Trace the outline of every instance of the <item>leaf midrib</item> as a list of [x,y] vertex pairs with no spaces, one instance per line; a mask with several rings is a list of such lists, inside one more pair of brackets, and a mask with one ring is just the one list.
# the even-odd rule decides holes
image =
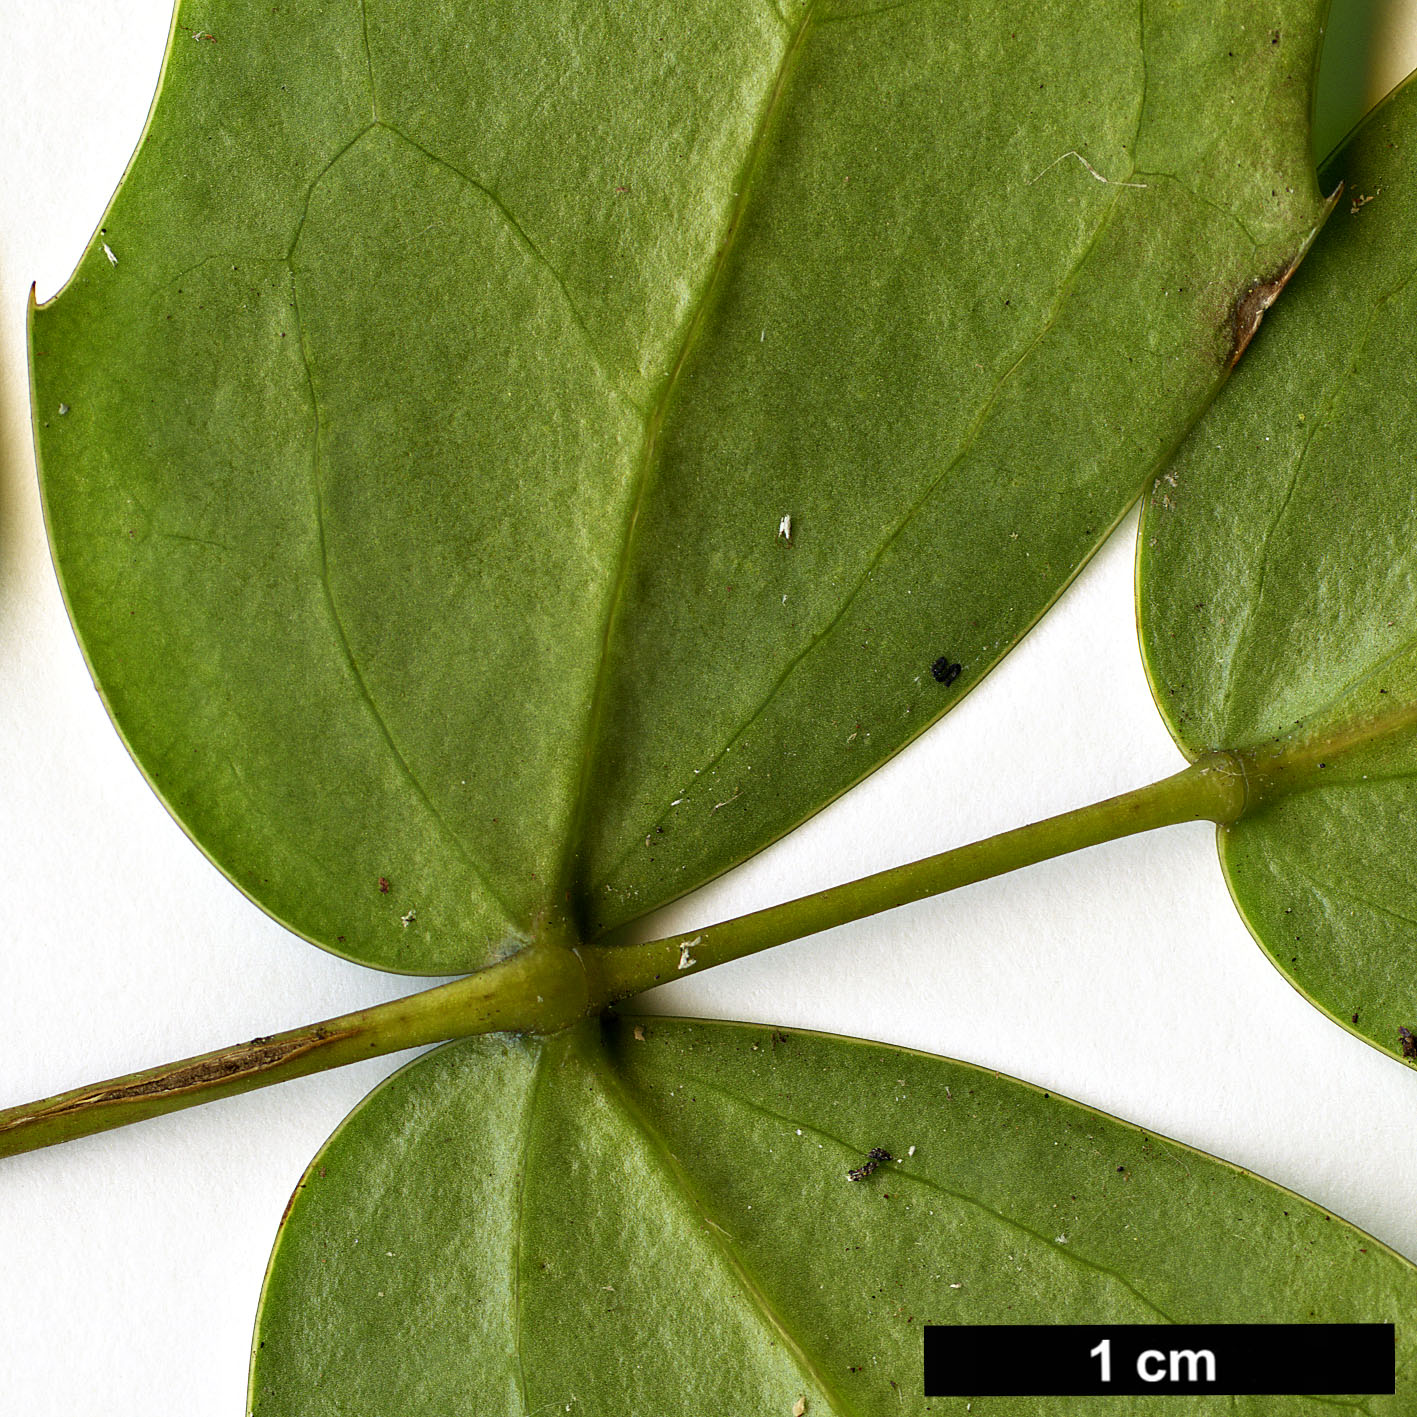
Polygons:
[[[759,720],[799,666],[835,630],[899,537],[974,447],[991,412],[1005,388],[1055,326],[1083,270],[1115,216],[1128,184],[1135,175],[1149,81],[1146,57],[1145,0],[1138,0],[1138,45],[1142,74],[1130,147],[1130,166],[1125,176],[1107,184],[1115,190],[1087,240],[1062,281],[1040,327],[1013,356],[981,402],[956,451],[888,533],[825,626],[814,634],[783,670],[741,725],[725,738],[723,746],[696,773],[710,772]],[[597,673],[595,710],[588,736],[575,817],[569,837],[563,889],[572,890],[572,873],[584,848],[585,821],[588,814],[590,779],[601,736],[602,689],[615,625],[608,623]],[[804,42],[817,5],[810,4],[790,45],[746,171],[751,175],[756,166],[756,152],[783,89],[794,50]],[[647,459],[643,466],[629,532],[625,540],[616,592],[617,603],[633,550],[630,541],[647,481],[652,443],[647,443]],[[634,835],[603,875],[611,879],[634,848]],[[866,18],[906,6],[893,5],[863,13]],[[662,417],[671,390],[667,388],[655,411]],[[749,183],[746,179],[740,190],[740,207],[745,206]],[[921,725],[921,732],[945,712],[949,705]],[[818,23],[862,16],[824,16]],[[698,308],[701,315],[712,293],[711,286]],[[728,243],[737,232],[730,222]],[[1158,174],[1181,185],[1171,174]],[[689,350],[687,341],[679,364]]]
[[705,1237],[733,1274],[761,1322],[780,1339],[797,1368],[826,1399],[838,1417],[863,1417],[858,1408],[841,1395],[787,1324],[737,1250],[728,1232],[715,1221],[684,1167],[634,1098],[601,1044],[596,1044],[582,1052],[588,1069],[606,1096],[645,1140],[647,1153],[659,1167],[668,1182],[702,1221]]
[[625,594],[634,557],[636,533],[666,416],[686,366],[693,352],[741,231],[768,134],[799,61],[816,16],[819,0],[810,0],[786,46],[765,105],[755,127],[740,173],[733,206],[709,273],[687,323],[677,356],[647,419],[644,443],[620,543],[620,552],[602,626],[600,648],[586,729],[582,739],[580,769],[558,875],[558,895],[567,894],[574,900],[591,800],[591,786],[600,746],[610,679],[610,653],[624,606]]
[[[834,632],[900,536],[960,464],[970,455],[1006,385],[1024,366],[1057,323],[1081,273],[1115,215],[1128,181],[1137,172],[1134,165],[1125,178],[1108,184],[1116,189],[1083,248],[1061,282],[1042,324],[1006,366],[980,404],[955,453],[889,531],[824,627],[814,633],[785,667],[742,723],[724,739],[723,746],[695,772],[701,775],[715,768],[763,715],[803,661]],[[633,836],[604,874],[611,879],[635,848]],[[1143,89],[1131,148],[1135,156],[1145,98]],[[922,723],[921,732],[952,706],[947,704],[932,718]],[[662,814],[655,825],[663,825],[667,817]],[[572,839],[580,837],[579,826]]]

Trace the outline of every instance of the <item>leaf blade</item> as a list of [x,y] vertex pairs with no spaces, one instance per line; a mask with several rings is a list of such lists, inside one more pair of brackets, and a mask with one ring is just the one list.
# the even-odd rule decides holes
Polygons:
[[1143,647],[1154,694],[1171,731],[1188,754],[1215,745],[1304,758],[1298,786],[1219,834],[1221,866],[1245,921],[1280,970],[1337,1022],[1394,1056],[1405,1057],[1400,1028],[1414,1026],[1410,945],[1417,906],[1397,861],[1410,850],[1413,674],[1412,511],[1401,474],[1408,411],[1402,372],[1412,352],[1411,248],[1416,233],[1410,184],[1399,155],[1413,126],[1414,94],[1409,85],[1373,114],[1333,165],[1332,180],[1346,182],[1346,199],[1245,368],[1201,424],[1146,506],[1138,546],[1138,601]]
[[[784,1414],[804,1395],[810,1411],[925,1410],[919,1391],[919,1326],[925,1322],[1381,1321],[1411,1302],[1412,1267],[1312,1206],[1233,1168],[993,1073],[880,1045],[764,1028],[651,1018],[610,1022],[604,1037],[547,1045],[502,1040],[449,1048],[413,1065],[357,1112],[312,1166],[276,1246],[259,1324],[252,1393],[255,1414],[383,1409],[377,1394],[396,1387],[408,1411],[443,1410],[458,1392],[502,1393],[518,1328],[524,1368],[508,1411],[614,1402],[617,1412],[703,1410],[707,1402]],[[526,1223],[511,1257],[472,1277],[483,1225],[496,1237],[513,1212]],[[1104,1402],[999,1400],[998,1411],[1117,1410]],[[530,1135],[503,1121],[503,1085],[528,1100]],[[899,1158],[859,1184],[845,1178],[875,1145]],[[1401,1410],[1412,1354],[1403,1344],[1398,1398],[1369,1400],[1372,1411]],[[474,1203],[465,1187],[499,1189],[500,1204]],[[422,1245],[424,1213],[436,1213],[437,1246]],[[494,1333],[477,1327],[492,1309],[502,1316]]]
[[[1309,175],[1305,91],[1318,44],[1317,0],[1287,0],[1263,34],[1249,0],[1233,0],[1200,29],[1125,5],[1079,18],[1005,6],[947,20],[938,6],[657,9],[594,17],[547,3],[510,24],[476,7],[410,28],[385,4],[291,7],[257,26],[225,0],[176,37],[148,138],[74,282],[33,318],[37,432],[54,554],[85,654],[133,753],[183,825],[244,891],[306,938],[378,967],[433,973],[476,967],[565,911],[582,937],[598,935],[739,861],[848,788],[956,702],[1058,596],[1226,374],[1234,300],[1301,247],[1320,210]],[[1097,80],[1087,96],[1050,78],[1063,59]],[[1197,104],[1215,121],[1198,140]]]

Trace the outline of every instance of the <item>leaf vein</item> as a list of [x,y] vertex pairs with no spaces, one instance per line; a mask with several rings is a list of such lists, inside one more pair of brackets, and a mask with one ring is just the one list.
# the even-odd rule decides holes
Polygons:
[[299,301],[298,276],[292,267],[291,278],[292,312],[315,424],[311,477],[318,556],[318,573],[327,614],[339,648],[354,685],[400,773],[465,864],[474,872],[484,889],[511,923],[518,918],[493,884],[490,874],[472,855],[466,843],[444,818],[404,755],[359,666],[334,597],[331,582],[323,491],[320,472],[324,427],[314,375],[311,353]]
[[525,1194],[529,1163],[530,1140],[545,1068],[546,1049],[543,1045],[538,1050],[531,1080],[527,1088],[518,1144],[520,1167],[516,1185],[514,1234],[512,1261],[513,1294],[512,1299],[512,1342],[517,1387],[524,1415],[530,1410],[523,1345],[523,1308],[522,1275],[525,1228]]
[[572,321],[583,339],[603,382],[615,393],[643,415],[643,411],[622,388],[606,367],[600,352],[583,315],[563,276],[526,231],[522,224],[496,191],[421,144],[405,132],[384,120],[379,120],[377,125],[480,194],[501,217],[518,245],[550,278],[560,292]]
[[798,1368],[818,1389],[840,1417],[852,1417],[858,1410],[835,1390],[822,1369],[793,1334],[748,1267],[730,1236],[713,1218],[686,1171],[665,1140],[630,1094],[627,1085],[600,1049],[589,1055],[592,1069],[606,1095],[645,1139],[662,1172],[701,1221],[702,1232],[733,1274],[762,1323],[781,1340]]
[[895,2],[861,10],[822,16],[818,22],[823,25],[830,24],[843,24],[858,21],[870,21],[906,8],[917,8],[924,4],[937,4],[940,0],[895,0]]
[[1246,222],[1236,213],[1216,202],[1184,181],[1175,174],[1163,171],[1137,170],[1134,175],[1139,178],[1149,179],[1153,182],[1169,182],[1197,203],[1211,210],[1237,227],[1252,247],[1258,249],[1260,243]]
[[[965,1193],[955,1191],[938,1182],[908,1171],[891,1171],[892,1182],[909,1182],[935,1192],[984,1213],[1002,1224],[1043,1244],[1076,1265],[1109,1278],[1127,1290],[1146,1308],[1169,1324],[1177,1322],[1122,1275],[1035,1230],[1018,1220]],[[798,1127],[835,1144],[848,1159],[865,1156],[870,1147],[850,1142],[800,1118],[786,1116],[762,1104],[723,1090],[707,1079],[691,1073],[686,1075],[699,1087],[714,1092],[731,1105],[738,1105],[761,1114],[794,1129]]]
[[590,806],[591,781],[601,735],[610,676],[610,652],[623,604],[636,542],[636,531],[667,410],[700,335],[707,313],[741,231],[755,176],[763,157],[767,136],[812,28],[818,0],[809,0],[794,33],[788,40],[771,89],[750,141],[737,187],[737,194],[705,284],[690,316],[676,358],[647,419],[644,446],[621,537],[621,550],[601,632],[601,647],[582,752],[578,784],[560,870],[561,889],[570,891],[579,860]]
[[361,32],[367,80],[370,92],[371,116],[375,122],[379,121],[378,103],[368,25],[367,0],[359,0],[360,8]]
[[[840,624],[891,548],[948,477],[970,454],[990,413],[1008,381],[1022,367],[1055,324],[1080,273],[1116,211],[1123,191],[1123,182],[1108,184],[1117,189],[1088,241],[1064,279],[1040,329],[1027,342],[1020,353],[1003,372],[981,404],[964,437],[961,447],[886,537],[826,625],[812,636],[789,662],[758,703],[724,744],[697,772],[700,778],[719,764],[735,744],[740,742],[773,702],[800,665]],[[633,850],[637,834],[604,875],[611,878]],[[656,820],[656,826],[668,820],[667,811]]]
[[300,213],[284,257],[287,263],[293,262],[295,252],[309,217],[310,207],[315,193],[328,175],[361,139],[380,124],[375,120],[364,126],[357,132],[332,156],[311,181],[306,190]]
[[1349,900],[1374,913],[1386,916],[1399,923],[1411,927],[1417,927],[1417,920],[1395,909],[1368,898],[1359,891],[1327,880],[1301,862],[1295,861],[1295,869],[1317,892],[1321,897],[1326,894]]
[[1405,288],[1412,278],[1410,274],[1376,301],[1356,339],[1345,367],[1331,390],[1304,441],[1279,507],[1261,539],[1257,573],[1250,593],[1244,603],[1244,617],[1235,635],[1232,650],[1226,662],[1216,727],[1232,739],[1237,738],[1230,724],[1230,711],[1234,696],[1246,676],[1235,673],[1242,657],[1249,657],[1257,620],[1264,597],[1274,538],[1288,511],[1298,487],[1305,464],[1320,432],[1327,428],[1337,411],[1341,395],[1356,374],[1381,313]]

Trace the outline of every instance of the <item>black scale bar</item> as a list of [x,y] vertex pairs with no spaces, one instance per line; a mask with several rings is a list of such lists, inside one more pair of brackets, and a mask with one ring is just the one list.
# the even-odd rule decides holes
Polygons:
[[1391,1324],[1302,1324],[1164,1325],[927,1325],[924,1329],[924,1392],[926,1396],[1050,1396],[1219,1394],[1224,1395],[1374,1395],[1395,1393],[1395,1326]]

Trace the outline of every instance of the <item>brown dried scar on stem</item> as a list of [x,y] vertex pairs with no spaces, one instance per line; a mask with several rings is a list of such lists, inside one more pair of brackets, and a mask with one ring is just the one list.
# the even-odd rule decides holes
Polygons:
[[[349,1037],[318,1029],[314,1035],[283,1041],[258,1039],[169,1070],[146,1076],[136,1082],[114,1087],[99,1087],[66,1098],[37,1116],[42,1119],[59,1117],[95,1106],[132,1101],[152,1097],[177,1095],[187,1091],[265,1072],[327,1045],[337,1037]],[[15,1119],[10,1125],[32,1124],[37,1117]],[[8,1130],[6,1124],[0,1124],[0,1131]]]
[[1236,300],[1232,315],[1232,352],[1227,367],[1233,369],[1255,335],[1266,313],[1286,286],[1308,252],[1316,235],[1336,206],[1344,188],[1341,182],[1326,202],[1320,219],[1292,259],[1276,276],[1255,282]]

